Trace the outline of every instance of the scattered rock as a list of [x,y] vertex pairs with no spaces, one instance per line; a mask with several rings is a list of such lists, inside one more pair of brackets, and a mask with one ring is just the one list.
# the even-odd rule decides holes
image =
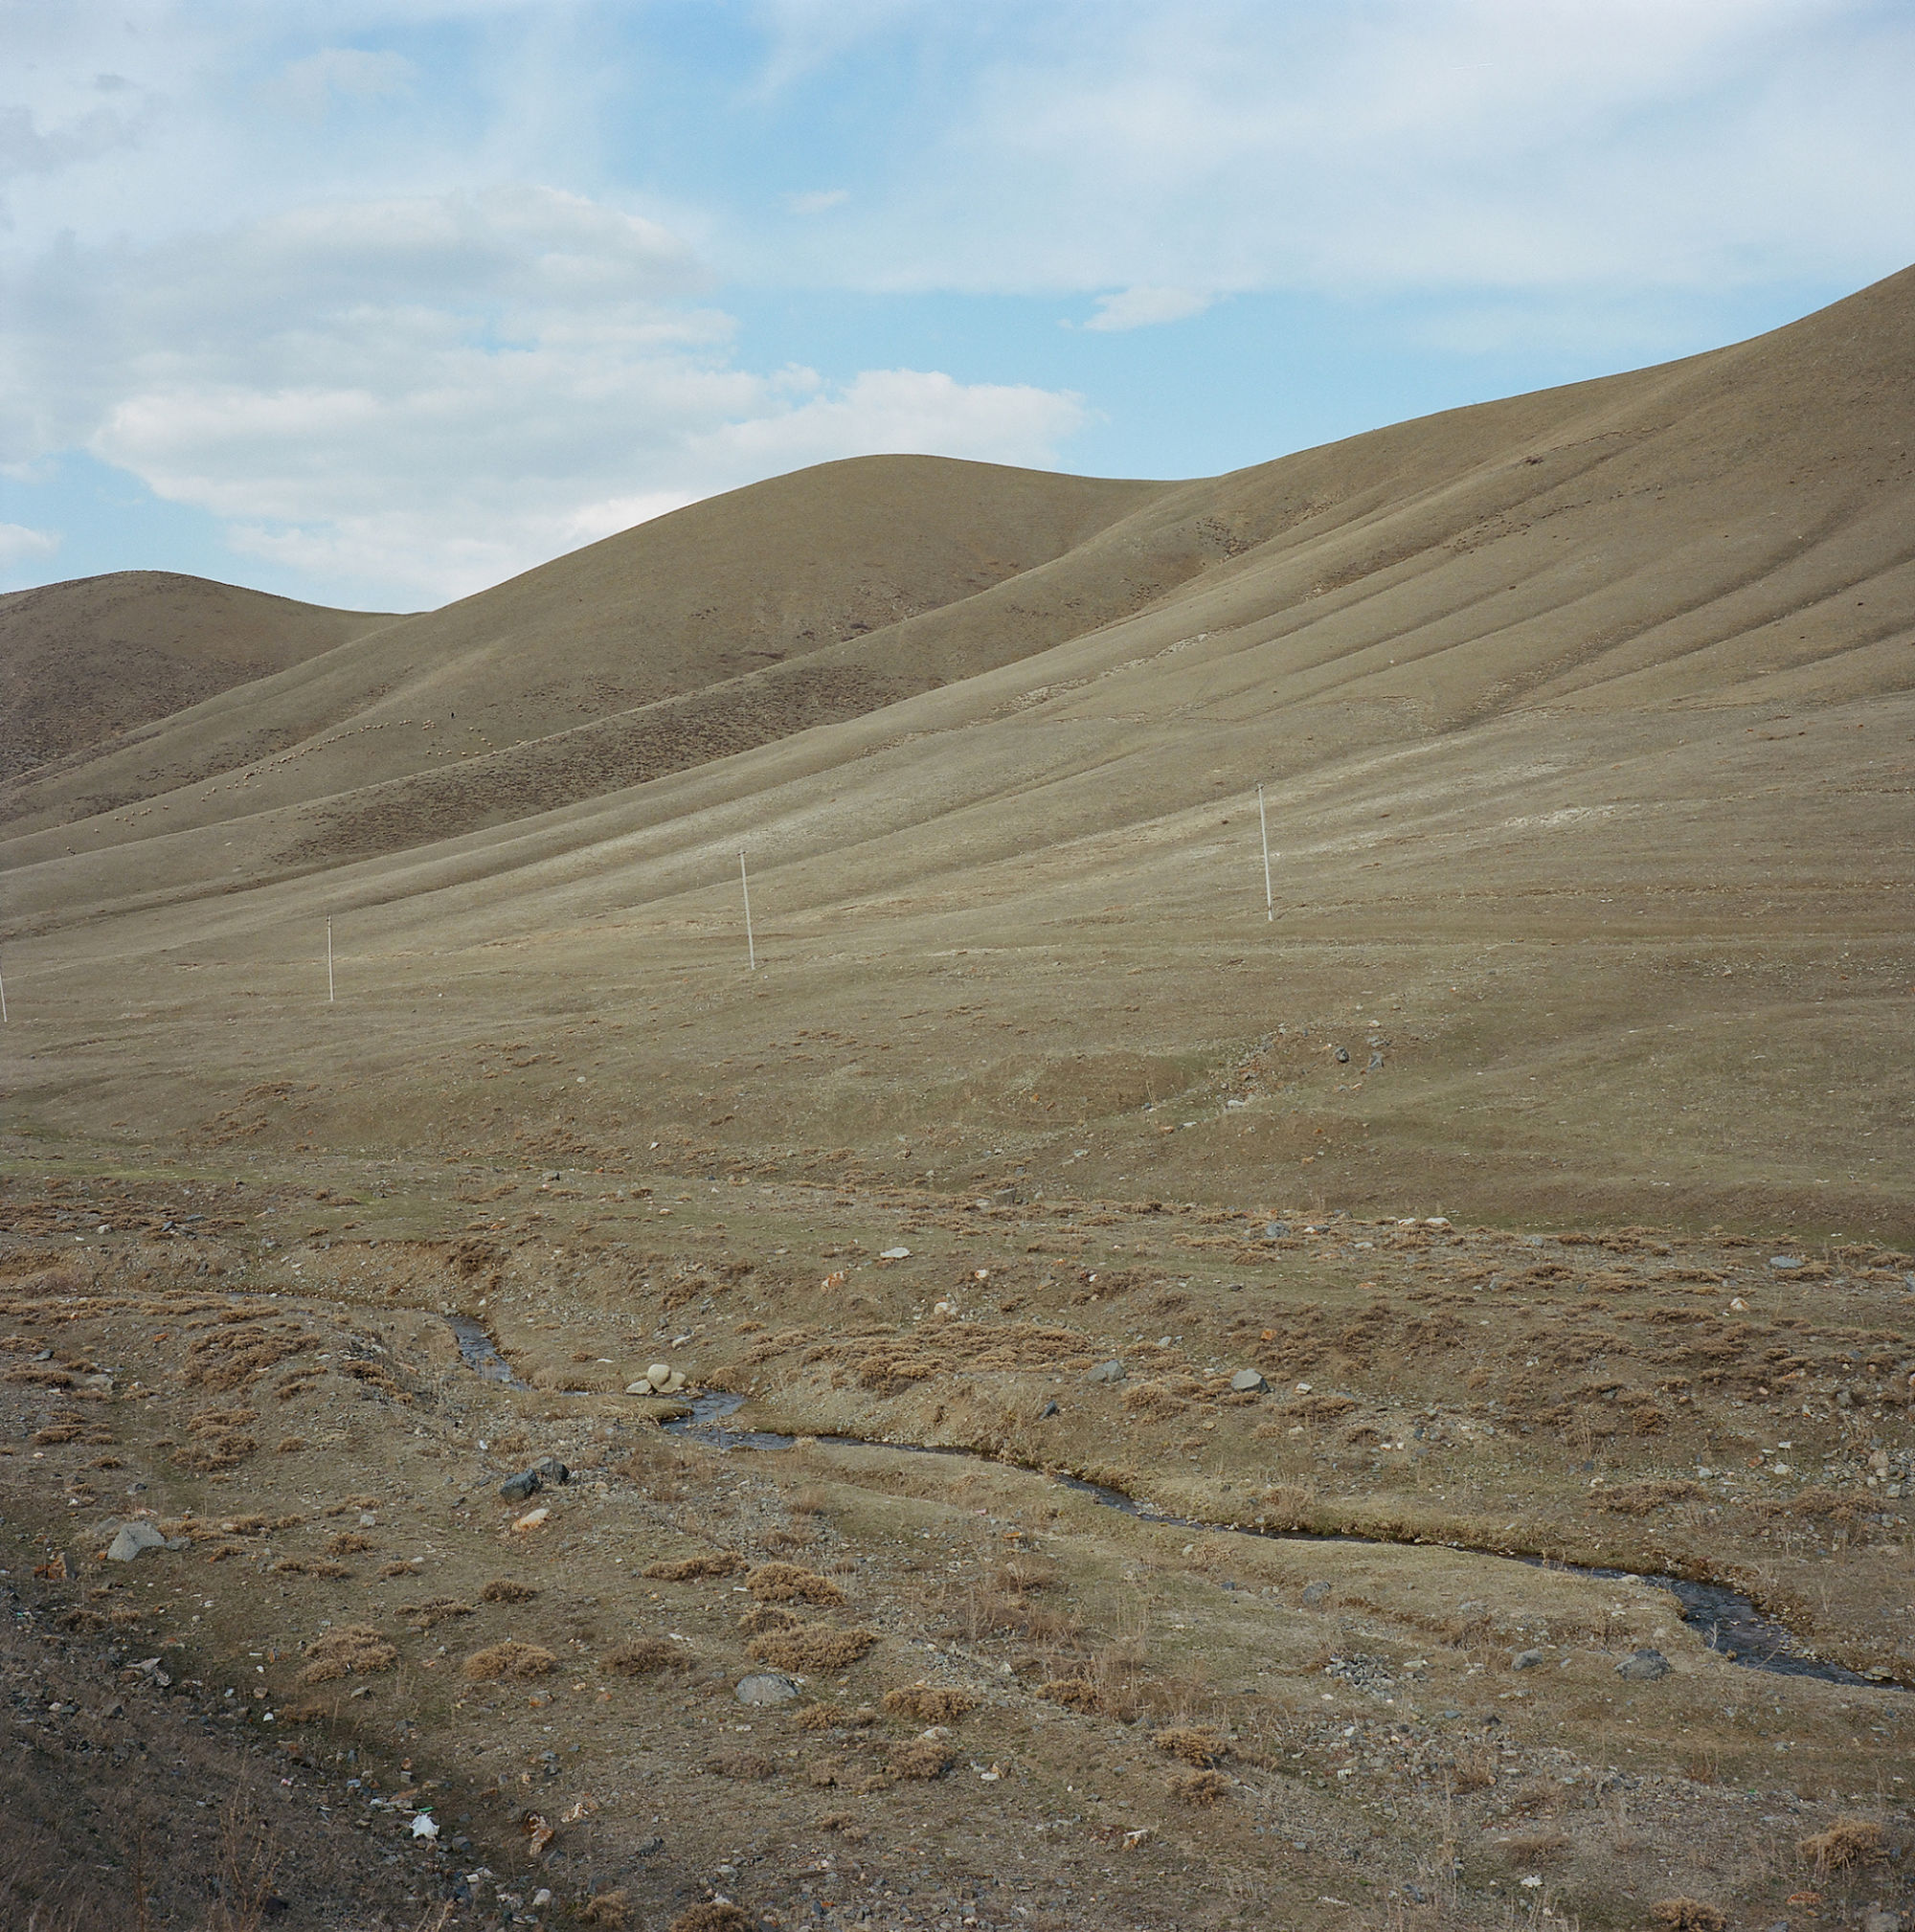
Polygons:
[[1673,1667],[1660,1651],[1652,1648],[1643,1648],[1636,1651],[1614,1667],[1618,1675],[1630,1681],[1656,1681],[1670,1674]]
[[1291,1231],[1288,1224],[1280,1222],[1272,1222],[1266,1224],[1264,1231],[1264,1239],[1271,1241],[1280,1240],[1287,1237]]
[[565,1463],[553,1456],[547,1456],[532,1466],[530,1472],[542,1481],[563,1485],[569,1481],[571,1471]]
[[792,1700],[799,1696],[798,1686],[784,1674],[774,1672],[757,1672],[741,1678],[734,1689],[739,1701],[752,1705],[773,1704]]
[[1904,1915],[1897,1910],[1876,1907],[1865,1914],[1861,1921],[1861,1932],[1901,1932],[1904,1925]]
[[109,1560],[123,1562],[131,1561],[146,1550],[166,1547],[167,1538],[149,1522],[138,1520],[122,1525],[105,1553]]
[[1788,1271],[1798,1269],[1804,1266],[1800,1257],[1781,1256],[1770,1256],[1768,1266],[1773,1270]]
[[1350,1057],[1348,1049],[1339,1045],[1335,1050],[1335,1058],[1338,1064],[1348,1064]]
[[499,1494],[503,1499],[513,1502],[526,1500],[542,1487],[542,1480],[536,1471],[529,1470],[510,1476],[499,1485]]
[[891,1261],[911,1258],[912,1250],[906,1247],[899,1246],[882,1250],[879,1259]]
[[1536,1668],[1545,1662],[1545,1652],[1539,1649],[1530,1649],[1513,1653],[1512,1668],[1519,1672]]
[[1061,1412],[1059,1405],[1055,1400],[1050,1400],[1040,1412],[1039,1419],[1041,1420],[1058,1416]]
[[1095,1365],[1084,1378],[1087,1382],[1096,1384],[1113,1384],[1125,1379],[1126,1372],[1122,1361],[1116,1358]]
[[653,1363],[647,1368],[646,1379],[655,1388],[662,1389],[670,1382],[672,1371],[667,1363]]
[[1230,1388],[1237,1393],[1256,1393],[1265,1392],[1269,1385],[1262,1374],[1253,1368],[1247,1367],[1236,1372],[1231,1378]]
[[1314,1607],[1324,1602],[1331,1593],[1332,1585],[1328,1581],[1318,1580],[1307,1584],[1302,1592],[1301,1601],[1305,1606]]

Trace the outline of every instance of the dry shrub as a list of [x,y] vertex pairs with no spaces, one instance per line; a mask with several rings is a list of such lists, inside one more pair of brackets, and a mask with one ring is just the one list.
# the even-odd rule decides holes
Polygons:
[[448,1598],[434,1598],[421,1603],[398,1606],[397,1614],[423,1629],[428,1629],[444,1621],[471,1616],[476,1613],[473,1606],[462,1601]]
[[1224,1755],[1227,1747],[1224,1741],[1213,1733],[1190,1727],[1172,1727],[1155,1733],[1151,1739],[1157,1748],[1185,1764],[1205,1769],[1214,1766]]
[[462,1666],[464,1676],[475,1681],[495,1681],[510,1679],[528,1679],[548,1674],[554,1667],[556,1660],[552,1652],[541,1647],[508,1639],[468,1655]]
[[753,1607],[737,1620],[737,1629],[745,1635],[757,1635],[768,1631],[793,1628],[801,1621],[796,1612],[778,1606],[763,1605]]
[[971,1692],[958,1688],[920,1683],[892,1689],[885,1694],[883,1701],[887,1710],[899,1717],[928,1724],[949,1723],[964,1716],[978,1705],[980,1698]]
[[308,1646],[307,1662],[298,1674],[299,1683],[309,1684],[341,1678],[349,1674],[368,1674],[395,1669],[399,1659],[397,1648],[370,1626],[349,1626],[327,1633]]
[[541,1594],[537,1587],[510,1579],[494,1579],[484,1585],[480,1593],[483,1602],[491,1604],[527,1602]]
[[1889,1852],[1881,1827],[1872,1822],[1845,1816],[1837,1818],[1827,1830],[1798,1842],[1797,1851],[1803,1857],[1813,1859],[1817,1875],[1884,1863]]
[[842,1606],[847,1601],[843,1591],[826,1578],[798,1565],[784,1562],[770,1562],[755,1568],[747,1578],[747,1586],[754,1599],[762,1603],[801,1602],[821,1606]]
[[1172,1776],[1167,1783],[1168,1795],[1181,1803],[1205,1808],[1215,1806],[1228,1795],[1231,1781],[1226,1774],[1214,1769],[1203,1769]]
[[53,1446],[78,1441],[83,1432],[79,1426],[72,1424],[56,1424],[40,1429],[32,1434],[29,1441],[35,1446]]
[[728,1900],[712,1900],[687,1908],[670,1922],[667,1932],[755,1932],[752,1919],[742,1908]]
[[689,1671],[696,1659],[688,1647],[677,1645],[663,1637],[642,1636],[627,1641],[605,1652],[600,1659],[600,1668],[607,1673],[630,1676],[653,1675],[671,1671]]
[[1039,1686],[1038,1694],[1041,1697],[1086,1715],[1094,1715],[1100,1707],[1100,1696],[1096,1686],[1087,1678],[1070,1677],[1046,1681]]
[[820,1516],[825,1514],[829,1502],[828,1493],[822,1489],[809,1486],[795,1493],[789,1500],[789,1509],[793,1515],[803,1516]]
[[275,1454],[291,1454],[304,1451],[309,1447],[304,1439],[292,1436],[284,1437],[277,1446]]
[[721,1755],[706,1761],[704,1769],[710,1774],[740,1782],[764,1782],[776,1776],[776,1766],[759,1753],[741,1752]]
[[325,1704],[315,1701],[307,1701],[289,1707],[282,1705],[275,1713],[276,1722],[282,1725],[288,1723],[299,1724],[321,1721],[329,1715],[328,1709]]
[[1695,1481],[1676,1479],[1646,1481],[1604,1491],[1597,1497],[1598,1506],[1607,1512],[1641,1517],[1677,1502],[1692,1499],[1703,1493]]
[[594,1927],[610,1928],[610,1932],[620,1932],[630,1924],[632,1909],[629,1895],[624,1889],[619,1889],[598,1894],[584,1903],[578,1910],[577,1917],[580,1923]]
[[844,1629],[819,1625],[801,1625],[788,1630],[769,1632],[754,1640],[747,1650],[751,1657],[778,1669],[795,1672],[836,1670],[845,1668],[862,1658],[878,1641],[877,1633],[865,1628]]
[[647,1566],[642,1573],[646,1578],[670,1581],[687,1581],[702,1577],[722,1577],[731,1575],[742,1566],[742,1561],[734,1552],[722,1551],[697,1555],[674,1561],[660,1561]]
[[422,1566],[422,1560],[406,1560],[393,1559],[381,1565],[378,1574],[382,1580],[392,1580],[401,1576],[411,1574],[417,1566]]
[[331,1556],[339,1556],[374,1550],[377,1546],[374,1540],[356,1531],[339,1532],[327,1540],[327,1553]]
[[994,1580],[1001,1587],[1019,1592],[1041,1591],[1058,1586],[1060,1574],[1055,1564],[1044,1558],[1028,1555],[1012,1556],[997,1567]]
[[956,1760],[956,1753],[942,1741],[922,1737],[903,1746],[889,1760],[889,1768],[895,1777],[918,1780],[931,1780],[942,1776]]
[[1143,1383],[1132,1387],[1122,1399],[1122,1405],[1130,1414],[1149,1420],[1165,1420],[1186,1412],[1190,1404],[1160,1384]]
[[799,1713],[795,1720],[800,1729],[818,1730],[832,1728],[867,1728],[877,1722],[879,1714],[868,1706],[861,1706],[854,1709],[830,1703],[820,1703],[806,1707]]
[[1656,1901],[1651,1909],[1652,1922],[1659,1927],[1670,1928],[1670,1932],[1724,1932],[1728,1922],[1725,1913],[1714,1904],[1685,1897],[1678,1897]]
[[304,1573],[320,1579],[339,1580],[350,1578],[355,1574],[349,1566],[331,1560],[310,1560],[304,1566]]
[[1818,1485],[1802,1491],[1787,1506],[1790,1513],[1811,1519],[1822,1518],[1843,1525],[1852,1524],[1859,1519],[1862,1510],[1854,1499]]
[[171,1458],[178,1467],[192,1473],[213,1473],[237,1467],[256,1453],[259,1446],[255,1438],[242,1432],[235,1431],[198,1439],[173,1449]]
[[1287,1482],[1274,1485],[1265,1493],[1260,1503],[1257,1520],[1262,1527],[1283,1530],[1306,1529],[1313,1526],[1319,1500],[1314,1486],[1308,1483]]

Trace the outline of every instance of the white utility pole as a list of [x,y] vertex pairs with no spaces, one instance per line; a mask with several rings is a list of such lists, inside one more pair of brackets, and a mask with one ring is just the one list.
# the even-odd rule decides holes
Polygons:
[[1263,785],[1258,783],[1257,794],[1267,907],[1267,920],[1273,922],[1273,903],[1269,844]]
[[753,933],[745,854],[741,849],[739,855],[741,882],[750,965],[751,970],[755,971],[755,954]]
[[334,984],[332,932],[332,920],[329,914],[327,920],[327,958],[328,992],[328,1003],[334,1003]]

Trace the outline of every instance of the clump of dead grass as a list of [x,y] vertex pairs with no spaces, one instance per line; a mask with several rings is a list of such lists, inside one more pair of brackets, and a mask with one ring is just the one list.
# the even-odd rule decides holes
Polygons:
[[306,1665],[299,1672],[297,1682],[310,1684],[333,1680],[351,1674],[369,1674],[394,1670],[400,1659],[396,1647],[371,1626],[349,1626],[327,1633],[308,1646]]
[[373,1539],[356,1531],[343,1531],[331,1536],[327,1544],[327,1554],[334,1557],[375,1550],[378,1546]]
[[958,1687],[919,1684],[898,1687],[885,1693],[883,1700],[886,1709],[896,1716],[928,1724],[949,1723],[962,1717],[977,1707],[980,1700],[975,1694]]
[[601,1670],[611,1674],[631,1676],[655,1675],[673,1671],[689,1671],[696,1659],[688,1647],[674,1644],[665,1637],[640,1636],[629,1640],[605,1652],[599,1660]]
[[1088,1678],[1075,1676],[1048,1680],[1039,1685],[1037,1694],[1043,1698],[1087,1715],[1093,1715],[1100,1709],[1100,1695],[1096,1685]]
[[720,1551],[700,1554],[673,1561],[660,1561],[647,1566],[642,1573],[646,1578],[669,1581],[687,1581],[703,1577],[722,1577],[731,1575],[742,1566],[742,1561],[733,1551]]
[[1797,1842],[1798,1854],[1813,1860],[1818,1876],[1830,1872],[1872,1866],[1885,1861],[1889,1851],[1881,1827],[1873,1822],[1841,1815],[1823,1831]]
[[715,1899],[689,1907],[671,1921],[667,1932],[755,1932],[752,1918],[742,1908],[728,1900]]
[[1192,1727],[1179,1726],[1160,1730],[1153,1734],[1152,1741],[1158,1749],[1183,1763],[1202,1769],[1209,1769],[1221,1761],[1227,1749],[1224,1741],[1211,1732]]
[[1599,1507],[1606,1512],[1640,1517],[1676,1503],[1695,1498],[1703,1493],[1696,1482],[1682,1479],[1641,1481],[1599,1492],[1596,1498]]
[[831,1703],[821,1703],[808,1706],[800,1712],[795,1720],[799,1728],[812,1731],[835,1728],[867,1728],[878,1722],[878,1713],[867,1705],[853,1708]]
[[507,1639],[468,1655],[462,1665],[463,1675],[475,1681],[497,1681],[512,1679],[528,1679],[548,1674],[554,1667],[556,1660],[552,1651],[514,1639]]
[[786,1630],[766,1633],[752,1641],[747,1654],[777,1669],[795,1672],[840,1670],[859,1660],[878,1642],[877,1632],[862,1628],[845,1629],[821,1625],[801,1625]]
[[746,1635],[757,1635],[768,1631],[793,1628],[801,1621],[797,1613],[781,1606],[762,1605],[752,1608],[737,1620],[737,1629]]
[[476,1614],[474,1606],[462,1601],[449,1598],[433,1598],[420,1603],[398,1606],[397,1614],[422,1629],[428,1629],[442,1622],[452,1619],[468,1617]]
[[1724,1932],[1727,1924],[1726,1914],[1714,1904],[1686,1897],[1678,1897],[1656,1901],[1651,1908],[1652,1922],[1672,1932]]
[[1167,1782],[1167,1793],[1178,1802],[1200,1808],[1213,1807],[1228,1797],[1231,1782],[1226,1774],[1214,1769],[1203,1769],[1172,1776]]
[[484,1584],[480,1591],[482,1601],[490,1604],[527,1602],[540,1595],[538,1587],[511,1579],[494,1579]]
[[601,1928],[608,1928],[608,1932],[620,1932],[630,1924],[632,1908],[629,1894],[623,1888],[598,1894],[585,1901],[578,1909],[577,1918],[581,1924]]
[[796,1564],[776,1561],[756,1566],[746,1578],[747,1588],[755,1601],[762,1603],[783,1603],[800,1602],[825,1606],[843,1606],[847,1601],[843,1591],[827,1578]]
[[893,1775],[901,1778],[929,1781],[942,1776],[956,1761],[956,1754],[942,1740],[921,1737],[901,1747],[889,1761],[889,1768]]

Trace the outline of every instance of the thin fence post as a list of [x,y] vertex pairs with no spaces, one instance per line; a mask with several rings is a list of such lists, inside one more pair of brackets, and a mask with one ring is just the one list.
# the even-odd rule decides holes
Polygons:
[[6,1023],[8,1019],[4,982],[4,972],[0,970],[0,1023]]
[[739,855],[741,882],[741,887],[748,942],[748,955],[751,970],[755,972],[755,952],[753,932],[745,854],[741,849]]
[[1262,848],[1264,878],[1266,889],[1267,920],[1273,922],[1273,903],[1269,844],[1263,784],[1259,783],[1257,787],[1257,798]]
[[332,917],[328,915],[327,921],[327,960],[328,994],[328,1003],[334,1003],[334,983],[332,932]]

